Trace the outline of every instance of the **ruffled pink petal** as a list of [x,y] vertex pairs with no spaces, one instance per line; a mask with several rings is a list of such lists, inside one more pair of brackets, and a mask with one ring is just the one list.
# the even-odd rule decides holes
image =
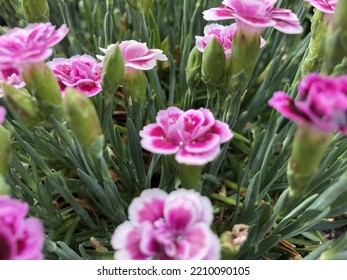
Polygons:
[[125,61],[125,67],[127,67],[139,70],[148,70],[153,69],[156,65],[156,61],[154,60],[139,60],[135,62],[129,61]]
[[184,112],[178,108],[173,106],[172,107],[168,107],[166,110],[160,110],[157,115],[156,120],[157,122],[164,130],[169,126],[175,123],[176,123],[179,118]]
[[274,8],[276,9],[272,9],[270,15],[272,19],[275,23],[274,28],[284,33],[291,34],[299,34],[303,32],[303,29],[297,16],[289,10],[285,9],[278,9]]
[[176,154],[175,158],[177,162],[181,164],[194,165],[201,166],[206,164],[209,162],[214,160],[217,156],[220,150],[220,146],[216,146],[216,147],[209,151],[204,153],[190,153],[188,152],[184,149],[180,149]]
[[203,112],[196,110],[190,109],[182,114],[179,119],[178,122],[182,122],[183,126],[182,137],[184,140],[192,139],[197,133],[203,125],[205,121],[205,117]]
[[156,236],[153,225],[151,222],[146,221],[141,224],[141,229],[140,234],[141,238],[139,246],[141,252],[142,252],[146,255],[151,255],[149,256],[157,255],[159,254],[161,249],[159,245],[156,240]]
[[208,252],[204,258],[202,259],[207,260],[217,260],[221,259],[221,250],[220,239],[213,233],[211,233],[210,237],[211,241],[211,245]]
[[32,260],[36,259],[40,260],[43,259],[43,254],[41,253],[41,249],[43,246],[44,240],[44,236],[42,223],[38,220],[33,218],[29,218],[24,221],[25,225],[22,235],[17,242],[17,251],[16,255],[13,259],[22,260]]
[[209,132],[219,135],[220,139],[220,143],[224,143],[232,139],[233,135],[229,127],[229,125],[223,122],[216,120],[214,124],[211,128]]
[[16,251],[16,247],[15,240],[12,236],[12,233],[9,228],[4,225],[3,225],[0,220],[0,260],[12,260],[15,255]]
[[129,207],[129,220],[135,225],[141,225],[144,221],[154,222],[159,219],[163,218],[163,209],[165,200],[167,196],[167,193],[159,189],[147,189],[142,192],[140,196],[134,199]]
[[234,17],[235,15],[231,9],[226,7],[221,7],[217,8],[212,8],[204,11],[203,14],[203,18],[206,20],[211,21],[218,20],[232,19],[236,18]]
[[321,11],[328,14],[333,14],[335,11],[336,6],[337,2],[336,0],[303,0],[311,4],[312,6]]
[[118,260],[141,260],[150,259],[150,256],[146,255],[142,253],[139,247],[140,239],[140,234],[137,228],[133,226],[130,222],[126,221],[117,227],[112,237],[111,242],[112,247],[116,250],[114,258]]
[[209,226],[201,222],[202,223],[197,223],[191,226],[185,233],[183,237],[185,242],[185,246],[188,246],[187,250],[189,251],[188,256],[187,254],[186,259],[193,260],[200,260],[207,256],[208,252],[210,251],[211,243],[212,243],[211,232]]
[[301,123],[309,123],[309,120],[298,111],[295,105],[294,100],[289,97],[288,95],[283,92],[276,92],[273,97],[269,100],[268,104],[273,107],[284,116],[289,119],[300,122]]
[[163,138],[145,138],[141,140],[141,145],[144,149],[153,153],[167,155],[176,153],[179,149],[180,148],[179,144],[173,143],[168,140],[169,139]]
[[184,149],[188,152],[191,153],[202,153],[207,152],[214,148],[220,144],[220,139],[219,135],[212,133],[207,133],[202,136],[185,145]]
[[157,124],[147,124],[139,133],[139,135],[144,138],[149,137],[155,138],[155,137],[159,138],[161,137],[165,137],[165,135],[163,129]]

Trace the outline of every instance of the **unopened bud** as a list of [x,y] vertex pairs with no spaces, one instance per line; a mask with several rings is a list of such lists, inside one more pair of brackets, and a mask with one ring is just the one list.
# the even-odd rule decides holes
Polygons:
[[191,87],[195,87],[201,80],[201,71],[202,57],[202,53],[196,48],[198,47],[194,47],[190,53],[188,59],[186,70],[186,81],[188,86]]
[[102,79],[101,84],[104,91],[109,94],[113,94],[123,83],[124,79],[124,60],[118,44],[115,44],[112,48],[108,50],[104,59],[102,73]]
[[247,240],[248,234],[248,226],[244,224],[237,224],[233,226],[232,231],[227,231],[223,233],[222,234],[220,238],[221,242],[223,259],[233,259],[234,256],[239,252],[240,248],[245,242]]
[[3,82],[2,86],[4,97],[7,103],[12,110],[17,113],[21,120],[27,124],[32,125],[36,125],[40,123],[44,120],[44,116],[40,110],[37,102],[35,98],[28,93],[25,89],[17,89],[10,85]]
[[41,22],[48,22],[49,20],[49,7],[47,1],[48,0],[22,0],[21,2],[24,13],[26,18],[30,23]]
[[216,38],[213,38],[207,45],[204,50],[202,57],[202,78],[204,82],[208,88],[216,88],[222,83],[223,79],[225,65],[226,59],[224,49],[222,45],[218,41]]
[[36,97],[40,108],[44,113],[48,115],[52,114],[60,119],[61,115],[61,110],[62,96],[60,88],[57,79],[50,68],[46,64],[42,63],[28,65],[23,70],[22,76],[27,85],[31,90],[32,94]]
[[126,100],[130,97],[135,101],[139,101],[140,100],[142,104],[144,104],[146,100],[146,99],[147,78],[145,74],[142,70],[133,69],[129,67],[126,71],[123,89],[122,91]]
[[101,127],[99,119],[95,108],[91,100],[78,91],[71,88],[67,88],[65,96],[63,102],[63,113],[69,127],[74,133],[79,141],[81,146],[95,153],[99,153],[102,151],[104,143],[104,138]]

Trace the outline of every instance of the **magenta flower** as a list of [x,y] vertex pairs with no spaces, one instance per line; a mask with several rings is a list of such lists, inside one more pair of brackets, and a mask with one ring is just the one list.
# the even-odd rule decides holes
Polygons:
[[[131,68],[139,70],[149,70],[155,67],[157,60],[162,61],[166,61],[167,57],[162,52],[162,50],[156,49],[148,49],[146,43],[141,43],[134,40],[127,41],[122,41],[119,45],[120,50],[123,56],[124,62],[126,68]],[[100,48],[101,51],[105,53],[115,45],[111,43],[106,49]],[[97,56],[100,60],[104,60],[104,56]]]
[[25,218],[28,212],[28,206],[27,204],[11,198],[8,196],[0,196],[0,260],[39,260],[43,258],[42,251],[41,253],[44,241],[44,236],[43,227],[40,221],[35,218]]
[[311,4],[312,6],[328,15],[330,15],[334,14],[337,2],[339,2],[336,0],[303,0]]
[[275,8],[274,5],[277,0],[224,0],[219,8],[212,8],[203,12],[204,18],[206,20],[216,20],[235,19],[238,27],[240,28],[245,32],[259,34],[267,27],[272,27],[284,33],[293,34],[301,33],[303,29],[297,16],[288,9]]
[[220,150],[220,144],[229,141],[233,136],[232,132],[227,124],[214,119],[214,117],[209,109],[200,108],[199,110],[189,110],[185,112],[175,107],[169,107],[168,109],[159,111],[156,118],[157,123],[147,125],[140,132],[140,136],[142,137],[141,144],[143,148],[153,153],[166,155],[171,154],[175,154],[176,161],[181,164],[194,165],[203,165],[215,159]]
[[2,97],[1,82],[5,82],[13,86],[18,89],[22,88],[25,86],[25,82],[22,80],[20,71],[18,69],[11,67],[12,68],[4,69],[0,69],[0,97]]
[[57,30],[49,23],[38,23],[29,25],[25,28],[15,28],[0,37],[0,69],[21,68],[26,65],[29,64],[41,62],[48,58],[52,53],[52,47],[63,39],[68,32],[68,28],[64,24]]
[[207,198],[192,190],[180,189],[169,194],[159,189],[149,189],[142,192],[140,197],[134,199],[129,207],[129,220],[117,227],[112,238],[111,243],[115,251],[115,259],[132,259],[137,260],[146,259],[175,260],[187,260],[220,259],[220,246],[218,237],[211,231],[210,227],[213,217],[213,211],[211,203]]
[[[219,43],[223,46],[226,57],[226,59],[229,59],[231,55],[232,47],[232,43],[233,39],[236,34],[237,28],[236,24],[232,24],[228,26],[225,26],[217,24],[209,24],[211,25],[206,25],[204,29],[204,36],[195,36],[196,40],[196,45],[198,49],[200,52],[204,52],[204,50],[208,43],[215,37]],[[260,47],[264,46],[266,42],[262,37],[261,39],[261,43]]]
[[299,90],[299,98],[294,100],[283,92],[276,92],[273,97],[269,100],[269,104],[286,117],[297,122],[305,124],[313,125],[324,131],[339,131],[347,135],[347,75],[336,77],[324,77],[317,74],[309,74],[301,80],[298,90]]
[[97,94],[102,90],[101,85],[101,75],[102,67],[101,63],[97,63],[95,59],[89,55],[83,54],[85,55],[76,55],[68,59],[64,58],[55,58],[50,62],[46,63],[50,67],[57,78],[63,95],[65,95],[65,91],[66,87],[72,87],[80,91],[85,95],[89,97],[93,96]]
[[6,109],[4,107],[0,106],[0,126],[2,124],[5,119],[6,113]]

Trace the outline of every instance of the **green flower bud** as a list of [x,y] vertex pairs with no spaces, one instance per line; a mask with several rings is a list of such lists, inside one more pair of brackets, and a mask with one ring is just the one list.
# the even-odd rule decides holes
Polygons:
[[303,124],[299,124],[293,141],[292,152],[289,162],[288,161],[287,175],[289,186],[289,196],[296,196],[302,193],[304,187],[308,185],[312,180],[318,168],[325,153],[331,142],[332,133],[325,132],[315,127]]
[[5,179],[1,174],[0,177],[0,196],[2,195],[6,195],[10,194],[10,187],[5,180]]
[[24,14],[26,18],[30,23],[41,22],[48,22],[49,20],[49,8],[48,4],[46,0],[21,0],[22,8],[24,12]]
[[73,131],[80,143],[82,147],[94,153],[98,153],[102,152],[103,147],[104,143],[104,138],[101,127],[99,119],[95,108],[91,100],[78,91],[71,88],[67,88],[65,96],[63,102],[63,113],[69,127]]
[[140,100],[142,104],[145,104],[146,100],[146,99],[147,77],[143,71],[129,68],[125,73],[125,77],[123,89],[122,91],[126,100],[131,96],[132,100],[136,101]]
[[324,74],[331,74],[333,70],[336,65],[340,64],[343,58],[347,56],[347,18],[345,12],[347,9],[347,1],[340,0],[342,1],[338,1],[333,18],[330,23],[327,31],[325,45],[325,59],[324,66],[322,70]]
[[207,45],[204,50],[202,57],[202,78],[204,82],[208,88],[216,88],[222,83],[223,79],[225,65],[226,59],[223,46],[218,42],[216,38],[213,38]]
[[9,131],[2,126],[0,124],[0,175],[4,176],[8,173],[9,165],[11,161],[11,150],[12,152],[11,145],[11,136]]
[[28,93],[25,89],[17,89],[10,85],[3,82],[2,87],[4,97],[7,103],[12,110],[17,113],[21,120],[27,124],[32,125],[37,125],[44,121],[45,117],[40,110],[37,102],[35,98]]
[[58,118],[62,117],[61,116],[61,109],[62,97],[60,88],[57,80],[55,76],[49,67],[44,63],[38,63],[29,65],[23,69],[22,76],[27,85],[31,90],[32,94],[36,97],[40,108],[44,113],[48,115],[52,114]]
[[104,61],[102,72],[102,79],[101,84],[104,91],[109,94],[113,94],[119,87],[119,86],[123,84],[124,78],[124,60],[118,44],[117,44],[107,51]]
[[232,231],[227,231],[221,234],[220,240],[221,242],[221,248],[222,258],[225,259],[233,259],[239,251],[241,246],[242,246],[247,239],[248,235],[248,226],[244,224],[237,224],[233,226]]
[[315,10],[314,14],[311,20],[311,40],[310,40],[308,52],[306,56],[302,65],[301,71],[301,75],[304,76],[311,72],[319,72],[323,63],[324,59],[324,41],[327,27],[327,23],[325,19],[324,13],[316,9]]
[[202,53],[196,48],[198,47],[194,47],[190,53],[188,59],[187,66],[185,70],[186,72],[186,81],[188,86],[190,87],[194,87],[200,82],[201,78],[201,71],[202,57]]

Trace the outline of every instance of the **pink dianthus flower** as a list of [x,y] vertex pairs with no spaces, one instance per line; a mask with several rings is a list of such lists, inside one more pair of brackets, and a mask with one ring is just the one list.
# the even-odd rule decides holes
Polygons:
[[18,89],[22,88],[25,86],[25,82],[22,80],[20,71],[17,69],[12,67],[10,68],[4,69],[0,69],[0,96],[1,98],[3,94],[1,88],[1,82],[4,82],[9,84]]
[[192,190],[181,189],[174,191],[169,194],[159,189],[149,189],[142,192],[140,197],[134,199],[129,207],[129,220],[117,227],[112,238],[111,243],[115,251],[115,259],[130,259],[134,260],[149,259],[172,260],[187,260],[220,259],[220,245],[218,237],[214,234],[210,228],[213,218],[213,211],[211,203],[207,198]]

